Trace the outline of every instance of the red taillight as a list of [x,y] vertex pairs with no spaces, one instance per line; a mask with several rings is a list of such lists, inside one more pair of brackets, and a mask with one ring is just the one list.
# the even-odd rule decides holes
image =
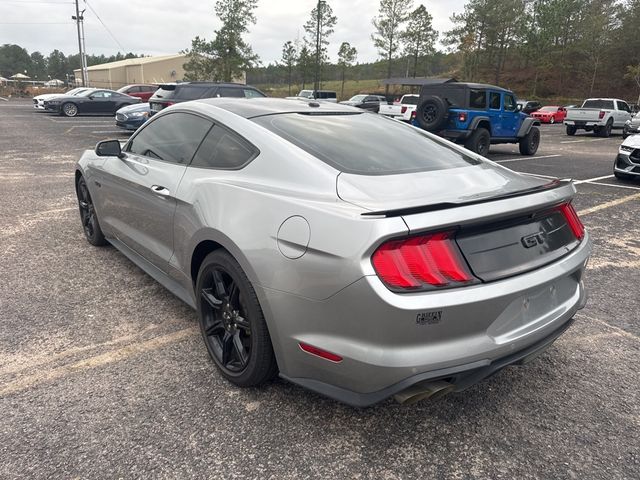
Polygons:
[[402,106],[401,109],[401,113],[404,114],[407,110],[407,106]]
[[413,120],[416,118],[417,113],[414,109],[414,112],[413,110],[410,117],[412,121]]
[[469,283],[477,280],[471,274],[452,237],[454,232],[443,232],[400,240],[393,240],[385,243],[378,248],[373,255],[372,262],[376,273],[387,286],[393,289],[424,289],[430,287],[443,287]]
[[565,217],[568,225],[577,239],[580,240],[584,237],[585,229],[574,208],[569,202],[568,204],[564,204],[559,208]]
[[605,111],[600,111],[599,114],[599,119],[603,119],[606,113]]
[[458,116],[458,120],[463,123],[465,123],[467,120],[467,113],[465,112],[460,112]]
[[340,356],[335,354],[319,348],[302,342],[300,342],[299,345],[302,350],[313,355],[317,356],[336,363],[340,362],[344,359]]

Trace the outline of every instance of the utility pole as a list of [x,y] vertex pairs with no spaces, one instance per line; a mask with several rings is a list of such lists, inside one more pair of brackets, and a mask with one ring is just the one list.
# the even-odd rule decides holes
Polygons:
[[325,2],[323,0],[319,0],[316,7],[317,13],[317,20],[316,43],[316,59],[314,83],[314,96],[318,93],[316,93],[320,88],[320,57],[321,35],[321,10],[322,6]]
[[75,0],[76,15],[71,18],[76,21],[77,29],[79,52],[81,62],[82,82],[82,86],[88,86],[88,76],[87,67],[86,52],[84,42],[84,35],[83,16],[84,10],[80,13],[79,6],[79,0]]

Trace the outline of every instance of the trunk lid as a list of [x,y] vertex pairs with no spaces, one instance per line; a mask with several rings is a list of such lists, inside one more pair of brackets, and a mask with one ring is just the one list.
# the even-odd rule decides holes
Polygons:
[[375,215],[402,216],[412,236],[432,232],[454,232],[452,237],[474,276],[486,283],[526,272],[556,261],[577,247],[581,239],[573,231],[567,215],[568,203],[575,192],[574,186],[566,182],[554,181],[521,175],[506,169],[487,164],[430,172],[384,176],[340,175],[338,179],[338,193],[343,199],[369,209],[363,216],[367,217]]

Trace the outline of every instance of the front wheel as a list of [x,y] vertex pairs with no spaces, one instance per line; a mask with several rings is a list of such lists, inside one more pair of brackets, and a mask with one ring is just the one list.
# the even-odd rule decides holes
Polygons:
[[520,139],[519,144],[519,150],[522,155],[534,155],[537,151],[539,147],[540,139],[540,131],[538,127],[533,126],[527,134],[527,135]]
[[196,282],[197,308],[201,332],[209,354],[223,376],[236,385],[242,387],[259,386],[274,377],[277,372],[277,366],[269,333],[257,296],[248,278],[236,260],[224,250],[216,250],[208,255],[201,265]]
[[61,111],[64,116],[69,117],[74,117],[78,115],[78,107],[73,103],[64,103],[61,108]]
[[467,149],[472,151],[482,156],[486,156],[489,152],[491,140],[490,134],[488,130],[484,128],[477,128],[465,143],[464,145]]
[[96,211],[90,194],[83,176],[79,178],[76,189],[81,220],[86,239],[91,244],[95,246],[103,246],[108,244],[100,227]]

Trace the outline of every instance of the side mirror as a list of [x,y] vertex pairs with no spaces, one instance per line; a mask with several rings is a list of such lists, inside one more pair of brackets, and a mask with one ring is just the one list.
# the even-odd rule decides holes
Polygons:
[[521,110],[522,112],[522,108],[523,108],[521,104],[516,104],[516,111],[520,112]]
[[121,146],[119,140],[105,140],[98,143],[95,148],[95,152],[97,156],[115,156],[121,158],[122,154]]
[[92,100],[95,98],[94,95],[89,95],[88,98]]

